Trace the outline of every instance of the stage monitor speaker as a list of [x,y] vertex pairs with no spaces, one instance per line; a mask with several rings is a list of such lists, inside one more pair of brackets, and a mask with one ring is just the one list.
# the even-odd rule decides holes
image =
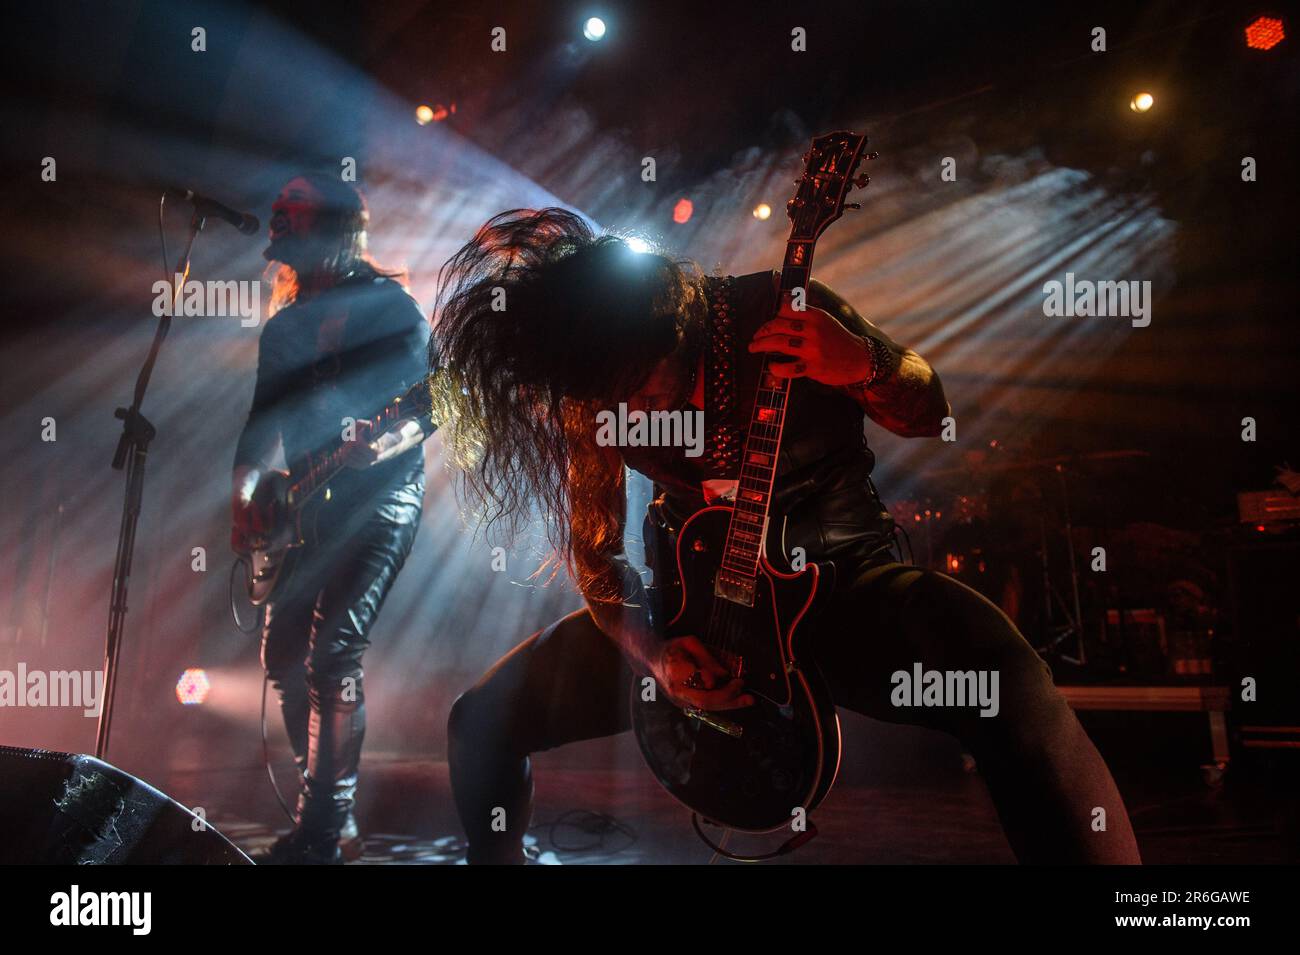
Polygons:
[[132,775],[91,756],[0,746],[0,864],[251,864],[251,860],[220,833],[165,794]]

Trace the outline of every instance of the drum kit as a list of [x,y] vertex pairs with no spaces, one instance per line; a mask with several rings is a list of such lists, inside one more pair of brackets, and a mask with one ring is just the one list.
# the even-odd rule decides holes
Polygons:
[[[1140,486],[1151,456],[1139,450],[1107,450],[1048,457],[1010,451],[994,440],[984,451],[966,452],[960,465],[921,471],[919,484],[928,493],[889,504],[896,522],[905,530],[915,564],[948,574],[978,591],[1001,608],[1052,666],[1094,675],[1177,676],[1164,623],[1178,613],[1185,622],[1188,594],[1205,594],[1211,574],[1201,560],[1196,536],[1136,518],[1132,510],[1153,500]],[[1206,600],[1201,599],[1191,629],[1208,629]]]

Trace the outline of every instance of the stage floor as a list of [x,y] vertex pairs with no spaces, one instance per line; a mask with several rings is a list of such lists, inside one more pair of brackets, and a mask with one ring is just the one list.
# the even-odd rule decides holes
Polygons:
[[[850,716],[845,725],[845,763],[836,786],[815,817],[820,836],[783,861],[799,864],[1014,864],[981,778],[953,740],[924,730],[886,726]],[[1132,733],[1089,728],[1113,769],[1133,819],[1145,863],[1280,864],[1300,862],[1295,788],[1278,777],[1294,775],[1289,767],[1237,765],[1219,787],[1205,784],[1194,750],[1114,751]],[[713,854],[694,834],[686,811],[657,786],[640,763],[633,740],[626,736],[571,746],[535,759],[536,812],[527,843],[538,862],[554,864],[704,864]],[[446,761],[438,758],[414,759],[368,750],[363,766],[357,815],[368,847],[359,864],[459,864],[465,848],[452,804]],[[259,763],[238,768],[175,773],[164,790],[188,806],[203,806],[210,821],[250,854],[264,848],[287,825]],[[732,835],[726,847],[736,852],[770,850],[779,839]],[[287,762],[278,766],[282,787],[291,777]]]

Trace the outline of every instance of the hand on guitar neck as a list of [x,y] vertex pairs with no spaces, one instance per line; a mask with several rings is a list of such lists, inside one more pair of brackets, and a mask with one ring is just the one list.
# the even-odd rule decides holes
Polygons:
[[382,463],[418,445],[428,436],[417,420],[407,418],[376,436],[373,421],[361,420],[356,422],[356,433],[352,441],[346,443],[345,463],[348,468],[363,470],[373,465]]
[[[285,499],[285,493],[290,483],[290,475],[282,471],[243,466],[235,468],[232,477],[232,525],[231,548],[237,554],[246,555],[251,551],[282,547],[293,537],[290,526],[290,509]],[[376,435],[376,423],[366,418],[356,421],[353,438],[343,444],[342,463],[349,468],[362,470],[391,459],[421,444],[433,431],[416,418],[403,417]]]

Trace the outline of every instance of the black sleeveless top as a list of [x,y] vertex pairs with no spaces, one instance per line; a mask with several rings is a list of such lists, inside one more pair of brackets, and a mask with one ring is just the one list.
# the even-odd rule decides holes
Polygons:
[[[774,490],[767,541],[768,558],[778,566],[788,564],[794,547],[802,547],[806,562],[832,561],[843,571],[881,556],[892,544],[894,526],[870,479],[875,460],[864,435],[864,412],[854,400],[840,390],[801,377],[792,384]],[[736,455],[729,474],[708,473],[709,453],[696,458],[686,457],[681,448],[622,447],[624,464],[654,481],[655,495],[646,524],[647,558],[654,567],[655,554],[671,554],[660,534],[671,536],[687,517],[706,503],[700,482],[709,477],[737,478],[739,459]],[[777,288],[772,271],[735,277],[731,293],[734,334],[735,423],[743,443],[758,386],[763,356],[746,350],[755,330],[777,312]],[[816,284],[809,289],[809,304],[826,309],[846,324],[859,317],[828,301],[820,301]],[[717,295],[719,279],[709,279],[710,296]],[[713,357],[705,354],[706,374]]]

